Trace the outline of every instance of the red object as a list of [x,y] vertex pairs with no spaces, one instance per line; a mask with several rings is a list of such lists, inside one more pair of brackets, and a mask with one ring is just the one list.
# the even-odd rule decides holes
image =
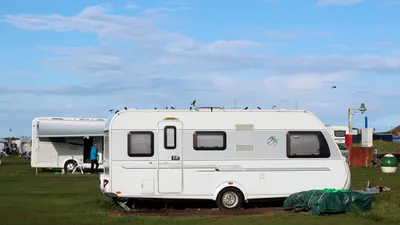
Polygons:
[[351,147],[351,157],[349,153],[349,159],[351,167],[366,167],[371,166],[371,162],[372,150],[371,148],[363,147]]
[[352,145],[352,134],[346,134],[345,137],[345,145],[348,147]]
[[109,180],[107,179],[103,179],[103,188],[105,188],[105,187],[109,182]]

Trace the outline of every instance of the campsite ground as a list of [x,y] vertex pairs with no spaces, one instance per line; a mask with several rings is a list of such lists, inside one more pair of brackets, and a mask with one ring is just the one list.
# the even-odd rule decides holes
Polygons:
[[[3,158],[0,167],[0,224],[8,225],[27,224],[34,225],[61,224],[139,224],[197,224],[227,224],[231,225],[238,224],[298,224],[341,224],[352,225],[361,224],[365,225],[372,224],[400,224],[400,171],[394,175],[382,174],[379,168],[362,168],[352,169],[352,188],[359,189],[364,187],[369,179],[372,184],[380,182],[393,190],[383,194],[374,201],[372,211],[365,213],[357,212],[337,215],[312,217],[307,214],[297,214],[276,209],[263,209],[262,214],[254,215],[231,215],[176,218],[126,215],[117,212],[110,200],[99,192],[97,175],[65,175],[39,171],[39,175],[35,176],[35,170],[31,168],[28,161],[13,156],[8,158]],[[259,214],[261,210],[256,210]]]

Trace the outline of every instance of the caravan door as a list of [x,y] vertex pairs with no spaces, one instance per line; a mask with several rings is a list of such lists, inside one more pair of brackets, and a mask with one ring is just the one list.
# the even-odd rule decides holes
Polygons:
[[183,126],[182,122],[175,118],[169,118],[163,120],[158,123],[157,143],[158,155],[158,164],[157,168],[158,182],[158,193],[179,193],[183,191],[183,169],[182,146]]

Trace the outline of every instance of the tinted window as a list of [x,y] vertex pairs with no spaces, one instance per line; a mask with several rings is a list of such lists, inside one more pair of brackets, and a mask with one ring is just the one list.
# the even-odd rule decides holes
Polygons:
[[176,147],[176,127],[174,126],[166,126],[164,129],[164,148],[167,149],[175,149]]
[[129,133],[128,134],[128,155],[131,157],[150,157],[154,155],[154,136],[153,132],[141,131],[133,131]]
[[287,139],[287,157],[292,158],[330,158],[330,150],[325,138],[321,132],[314,132],[306,131],[302,132],[296,131],[294,132],[288,132]]
[[337,137],[345,137],[346,131],[341,130],[337,130],[335,131],[334,132],[334,136]]
[[225,150],[226,148],[226,133],[222,131],[198,131],[194,133],[193,138],[194,141],[193,146],[195,150]]

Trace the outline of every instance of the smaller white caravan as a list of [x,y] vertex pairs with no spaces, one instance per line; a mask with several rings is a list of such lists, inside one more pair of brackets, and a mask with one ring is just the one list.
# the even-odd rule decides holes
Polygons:
[[8,140],[0,138],[0,150],[4,151],[6,153],[10,151],[10,146]]
[[313,189],[333,188],[338,189],[349,189],[351,174],[347,163],[325,125],[313,113],[302,110],[228,110],[211,107],[191,110],[137,110],[131,109],[120,111],[108,119],[104,132],[104,173],[100,175],[100,188],[104,195],[114,199],[123,207],[128,210],[132,208],[135,199],[193,199],[214,200],[220,209],[238,209],[245,202],[256,199],[283,198],[293,193]]
[[[345,138],[346,134],[349,134],[349,127],[347,126],[333,126],[327,125],[328,130],[333,137],[337,144],[338,143],[345,143]],[[353,128],[353,130],[352,135],[356,135],[358,134],[358,130],[357,128]]]
[[26,154],[30,152],[31,152],[32,140],[31,138],[23,137],[21,137],[20,154]]
[[31,154],[31,166],[37,168],[59,169],[63,169],[67,172],[71,172],[76,164],[82,163],[86,168],[90,167],[90,150],[93,144],[97,142],[99,149],[99,168],[102,168],[103,131],[107,120],[103,118],[77,118],[63,117],[59,118],[45,117],[34,118],[32,122],[32,138],[31,143],[32,147]]

